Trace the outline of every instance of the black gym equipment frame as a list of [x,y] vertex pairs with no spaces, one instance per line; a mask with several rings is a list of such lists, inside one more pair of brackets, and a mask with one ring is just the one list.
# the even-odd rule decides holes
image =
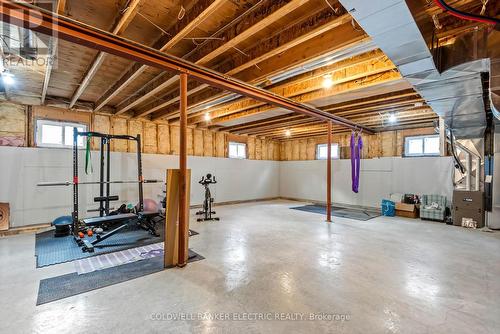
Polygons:
[[[144,212],[143,183],[152,183],[157,181],[145,181],[142,172],[141,137],[138,133],[136,137],[128,135],[114,135],[95,132],[79,132],[77,128],[74,128],[73,137],[73,201],[72,224],[72,232],[75,240],[80,247],[81,245],[83,251],[94,252],[94,246],[106,239],[126,228],[131,221],[138,220],[140,225],[149,231],[152,235],[159,236],[155,228],[155,223],[151,220],[158,216],[159,212]],[[114,182],[110,180],[110,161],[111,139],[135,141],[137,144],[137,167],[139,199],[138,207],[136,207],[136,214],[127,213],[114,215],[110,215],[110,201],[114,200],[118,200],[118,196],[110,196],[110,184]],[[78,137],[94,138],[100,138],[100,154],[99,197],[94,198],[94,202],[99,202],[99,217],[84,219],[80,222],[79,215],[79,199],[78,150]],[[84,227],[115,223],[122,222],[123,224],[103,235],[96,235],[96,240],[92,241],[80,238],[79,234],[82,223]]]

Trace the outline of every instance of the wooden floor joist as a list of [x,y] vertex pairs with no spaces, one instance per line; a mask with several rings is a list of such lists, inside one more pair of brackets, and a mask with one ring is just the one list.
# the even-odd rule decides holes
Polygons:
[[[329,89],[324,89],[318,88],[318,90],[297,96],[294,97],[294,100],[299,101],[303,103],[307,103],[334,95],[372,86],[383,83],[399,80],[401,77],[399,73],[391,70],[383,72],[383,73],[367,77],[365,81],[356,80],[342,84],[336,85]],[[249,116],[271,111],[276,109],[275,107],[265,105],[260,107],[248,109],[240,112],[223,114],[221,116],[217,115],[212,115],[216,117],[211,120],[211,124],[216,124],[231,121]]]
[[[49,41],[48,50],[49,48],[49,55],[47,59],[46,69],[45,67],[44,81],[42,86],[41,99],[41,104],[44,104],[46,98],[51,76],[57,53],[57,44],[52,36]],[[57,0],[55,4],[56,4],[56,10],[58,14],[64,15],[65,10],[66,6],[66,0]]]
[[[78,85],[76,90],[71,99],[69,106],[70,110],[75,105],[80,97],[88,87],[95,75],[103,63],[105,59],[106,55],[104,52],[99,52],[93,62],[90,66],[81,82]],[[141,4],[143,0],[131,0],[128,5],[123,14],[115,25],[112,31],[113,34],[118,35],[122,34],[126,30],[128,26],[132,21],[140,9]]]
[[[366,44],[369,39],[362,33],[353,29],[350,24],[345,24],[335,29],[330,30],[312,39],[307,40],[281,54],[275,55],[263,62],[258,64],[258,71],[251,71],[248,69],[244,72],[238,72],[237,77],[254,85],[259,85],[270,86],[269,77],[280,75],[287,71],[293,71],[307,63],[320,58],[324,58],[326,54],[340,53],[360,45]],[[154,113],[151,118],[154,120],[165,118],[175,123],[178,113],[175,106],[163,111]],[[195,96],[190,102],[191,107],[195,107],[208,102],[213,98],[213,94],[208,96],[201,96],[201,99]],[[329,42],[332,40],[336,40],[338,44]],[[198,115],[194,114],[193,116],[204,116],[200,112]],[[223,94],[216,97],[223,97]]]
[[[19,26],[26,27],[45,34],[57,32],[59,38],[108,53],[167,71],[187,74],[192,78],[205,83],[240,94],[292,111],[301,113],[327,121],[332,121],[337,124],[351,128],[362,128],[369,133],[374,133],[371,129],[366,128],[352,122],[290,99],[272,93],[232,78],[225,77],[220,74],[173,56],[160,52],[156,50],[124,39],[103,31],[61,16],[56,16],[52,13],[24,3],[15,3],[11,1],[0,0],[0,14],[2,14],[2,20]],[[25,13],[40,10],[36,15],[25,15]]]
[[[380,51],[376,51],[361,55],[335,63],[295,77],[282,84],[269,88],[270,91],[292,98],[299,95],[318,90],[323,88],[323,77],[328,74],[331,75],[336,85],[362,78],[369,75],[378,74],[395,68],[394,64],[385,57]],[[240,99],[218,108],[213,108],[209,110],[212,118],[216,118],[254,108],[263,106],[263,104],[250,99]],[[190,124],[196,124],[204,121],[203,115],[190,118]]]
[[[186,36],[196,28],[199,24],[201,22],[212,15],[224,4],[225,0],[214,0],[204,11],[193,13],[194,19],[190,21],[186,21],[187,23],[183,26],[177,26],[174,28],[179,29],[169,41],[163,41],[163,39],[158,40],[153,47],[163,52],[168,50],[173,47]],[[95,111],[97,111],[101,109],[127,86],[142,74],[149,67],[142,64],[136,64],[126,73],[111,87],[105,93],[96,103]]]
[[[276,48],[239,66],[228,71],[224,74],[232,76],[237,74],[268,59],[287,51],[291,48],[301,44],[347,22],[351,19],[349,15],[344,15],[336,19],[331,21],[326,24],[324,24],[306,34],[301,35],[297,38]],[[136,117],[142,117],[162,110],[178,102],[178,97],[172,97],[172,98],[164,102],[159,103],[149,108],[140,111],[135,114]],[[209,87],[208,85],[201,85],[187,92],[189,95],[195,94]],[[158,113],[154,117],[155,120],[171,113],[168,111]]]
[[[225,52],[232,49],[246,39],[280,19],[289,12],[294,10],[310,0],[294,0],[267,16],[262,20],[247,29],[208,54],[193,63],[203,66],[210,66],[211,61]],[[118,110],[116,114],[121,114],[150,99],[157,94],[175,84],[179,81],[179,76],[172,76],[157,86],[148,91]],[[156,108],[138,113],[138,117],[142,117],[164,107],[156,107]],[[209,86],[206,84],[205,88]]]

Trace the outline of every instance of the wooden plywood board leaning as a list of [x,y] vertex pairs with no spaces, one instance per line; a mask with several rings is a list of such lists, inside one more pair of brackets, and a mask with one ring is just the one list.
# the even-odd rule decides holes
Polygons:
[[[167,169],[167,185],[166,208],[164,247],[164,268],[176,267],[178,263],[179,243],[179,186],[180,170],[176,169]],[[190,190],[191,171],[189,168],[187,172],[186,195],[187,199],[186,210],[188,217],[187,221],[189,222]],[[186,261],[187,263],[188,250],[189,228],[189,224],[187,224],[185,233],[186,239],[184,243],[185,247]]]

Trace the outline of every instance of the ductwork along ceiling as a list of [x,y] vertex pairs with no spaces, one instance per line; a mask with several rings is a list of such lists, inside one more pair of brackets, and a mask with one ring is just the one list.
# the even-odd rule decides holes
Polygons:
[[[440,73],[436,65],[432,54],[405,0],[383,0],[375,1],[353,0],[340,0],[341,3],[373,40],[376,45],[391,59],[398,68],[401,74],[417,91],[440,117],[444,118],[447,125],[458,139],[483,138],[486,125],[486,116],[481,72],[492,72],[492,63],[486,52],[486,48],[482,48],[479,52],[475,52],[475,60],[455,66]],[[492,100],[491,108],[494,114],[498,106]],[[496,75],[492,74],[492,83]],[[492,61],[497,64],[496,60]]]

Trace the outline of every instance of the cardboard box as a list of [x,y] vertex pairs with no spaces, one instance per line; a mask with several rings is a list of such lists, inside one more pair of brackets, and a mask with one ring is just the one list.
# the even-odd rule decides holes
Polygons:
[[409,218],[415,218],[413,219],[419,218],[419,209],[417,205],[413,204],[400,203],[396,203],[396,216],[404,217]]
[[9,229],[10,209],[8,203],[0,203],[0,231],[5,231]]

